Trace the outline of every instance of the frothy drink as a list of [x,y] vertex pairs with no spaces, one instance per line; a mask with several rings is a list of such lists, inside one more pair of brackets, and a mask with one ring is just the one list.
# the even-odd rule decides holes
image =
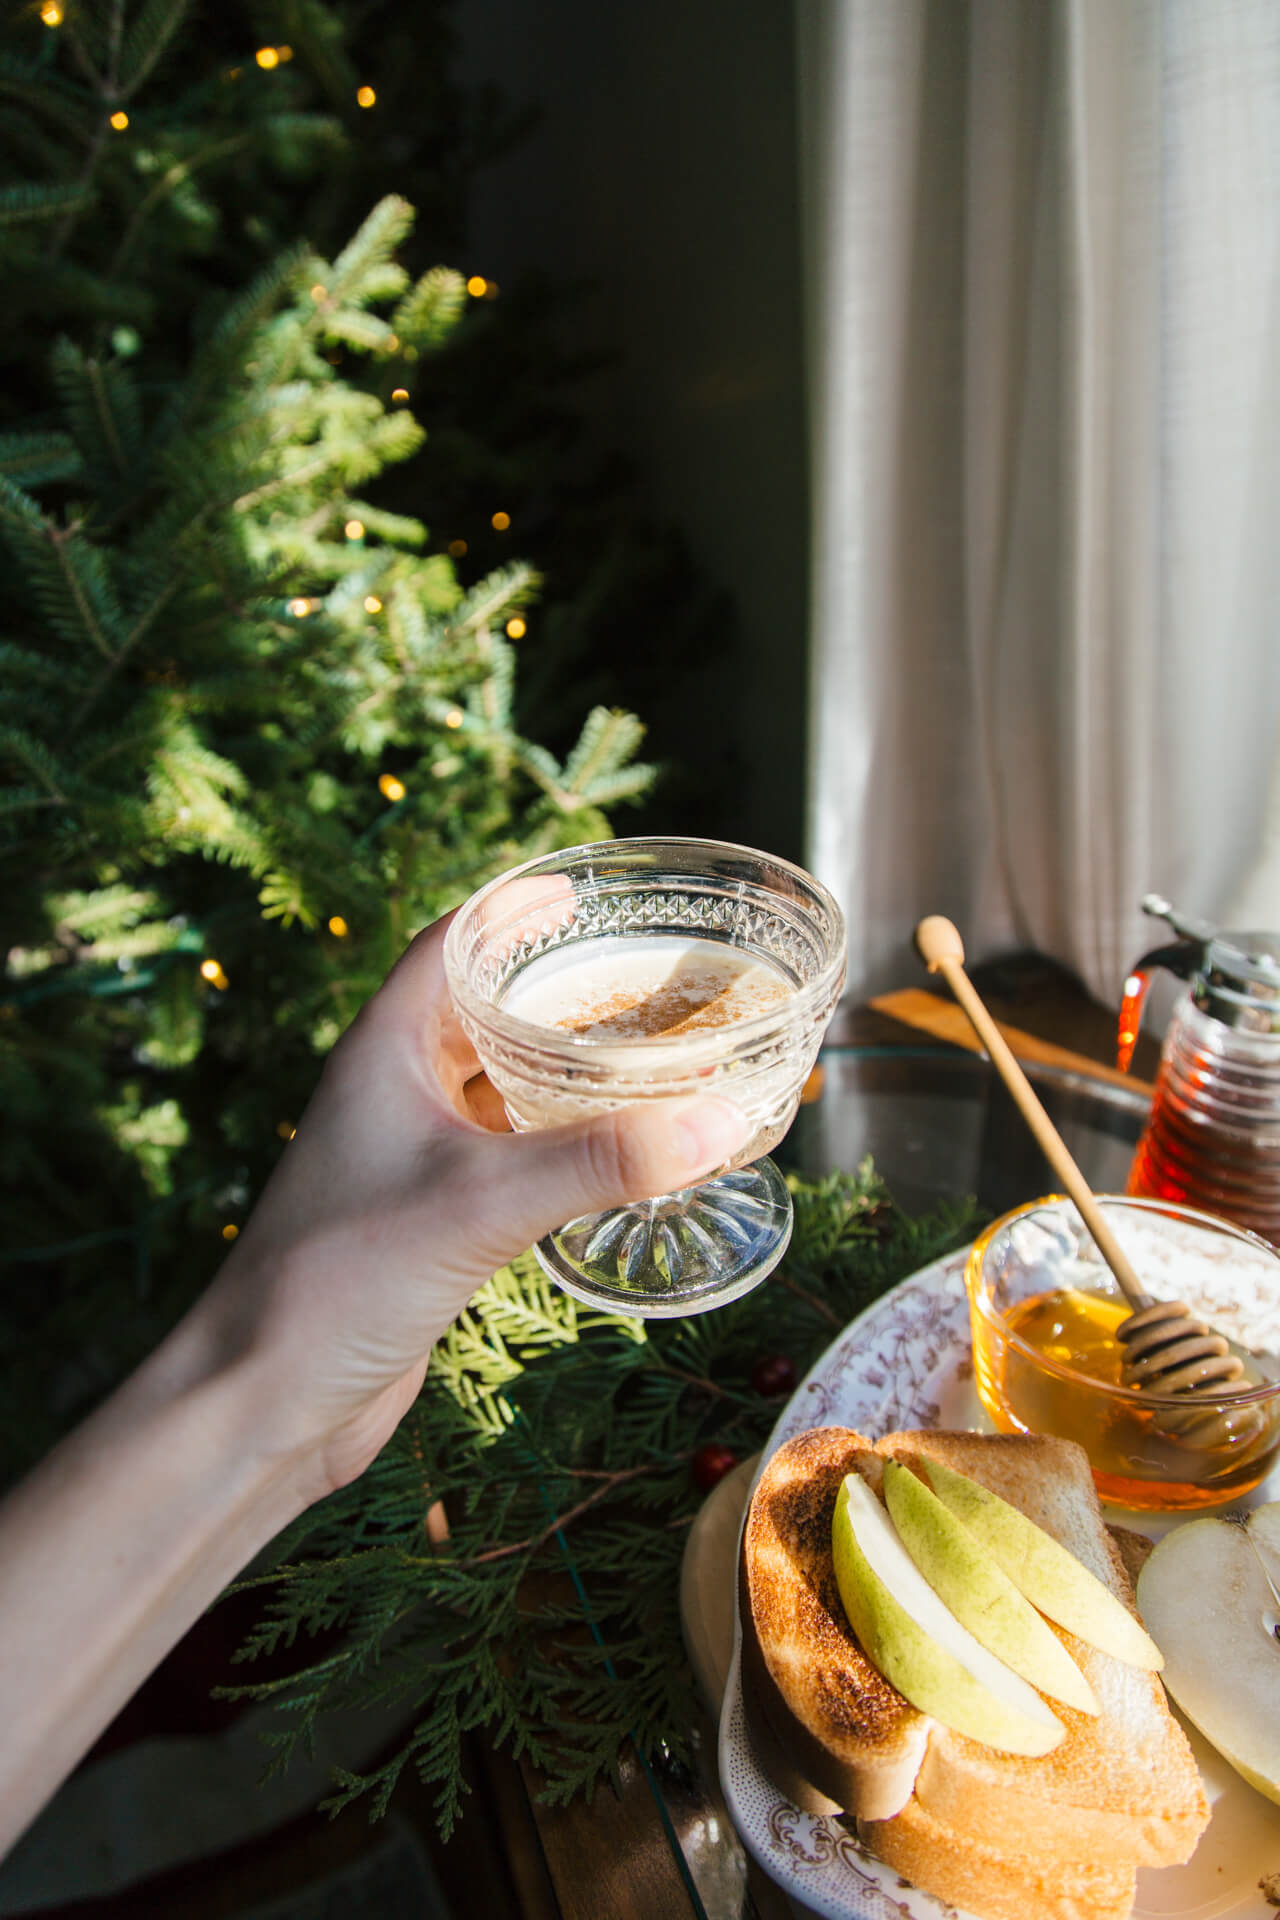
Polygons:
[[674,1039],[732,1025],[781,1005],[795,990],[781,970],[766,960],[718,942],[675,934],[601,937],[541,957],[518,974],[501,1001],[503,1010],[525,1021],[604,1042]]

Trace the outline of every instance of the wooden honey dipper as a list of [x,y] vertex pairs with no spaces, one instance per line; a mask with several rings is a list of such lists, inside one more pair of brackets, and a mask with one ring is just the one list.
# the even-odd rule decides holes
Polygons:
[[[1153,1302],[1145,1292],[1090,1187],[964,970],[964,948],[958,931],[946,917],[934,915],[921,920],[916,930],[916,946],[931,973],[942,973],[1103,1256],[1132,1311],[1116,1330],[1126,1352],[1121,1374],[1124,1386],[1186,1396],[1219,1392],[1244,1374],[1243,1363],[1224,1337],[1197,1320],[1183,1301]],[[1185,1415],[1164,1409],[1158,1425],[1196,1444],[1208,1446],[1231,1433],[1217,1411],[1189,1409]]]

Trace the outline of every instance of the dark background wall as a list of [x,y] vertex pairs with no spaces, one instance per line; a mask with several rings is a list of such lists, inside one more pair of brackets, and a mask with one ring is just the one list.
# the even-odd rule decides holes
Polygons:
[[516,149],[481,174],[471,208],[467,269],[508,283],[530,268],[585,284],[569,322],[582,344],[605,349],[614,363],[591,384],[592,431],[635,461],[643,508],[682,531],[705,583],[729,596],[731,648],[693,682],[692,709],[679,737],[683,753],[729,751],[723,819],[739,838],[802,858],[808,534],[804,427],[793,7],[785,0],[458,0],[459,76],[465,84],[496,86],[512,106],[533,108],[536,123]]

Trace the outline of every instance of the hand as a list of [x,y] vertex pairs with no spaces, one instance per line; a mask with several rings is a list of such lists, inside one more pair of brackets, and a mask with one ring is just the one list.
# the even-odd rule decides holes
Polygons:
[[216,1281],[145,1363],[15,1489],[0,1508],[0,1674],[7,1718],[0,1754],[0,1850],[23,1826],[146,1674],[237,1571],[306,1505],[363,1471],[420,1389],[432,1344],[491,1272],[546,1232],[581,1214],[684,1186],[728,1160],[745,1139],[747,1123],[733,1106],[715,1097],[647,1104],[567,1128],[518,1135],[494,1130],[501,1112],[452,1013],[442,965],[443,925],[420,935],[333,1053],[292,1142]]
[[221,1354],[235,1355],[257,1385],[248,1402],[258,1410],[260,1443],[274,1454],[297,1454],[306,1477],[303,1498],[314,1498],[356,1476],[379,1450],[421,1387],[431,1345],[491,1273],[548,1231],[580,1215],[685,1186],[726,1162],[746,1138],[746,1123],[736,1107],[717,1097],[643,1103],[567,1127],[511,1134],[497,1098],[452,1010],[443,969],[444,921],[420,934],[334,1051],[293,1140],[217,1281],[197,1310]]

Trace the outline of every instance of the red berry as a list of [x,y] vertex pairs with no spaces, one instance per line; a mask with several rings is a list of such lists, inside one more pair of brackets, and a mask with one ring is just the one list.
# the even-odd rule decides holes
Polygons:
[[699,1448],[693,1455],[691,1468],[694,1482],[701,1491],[708,1492],[729,1472],[737,1465],[737,1457],[730,1448],[720,1443],[710,1442]]
[[774,1397],[794,1390],[797,1376],[794,1362],[786,1354],[776,1353],[764,1356],[757,1362],[750,1376],[752,1388],[764,1397]]

